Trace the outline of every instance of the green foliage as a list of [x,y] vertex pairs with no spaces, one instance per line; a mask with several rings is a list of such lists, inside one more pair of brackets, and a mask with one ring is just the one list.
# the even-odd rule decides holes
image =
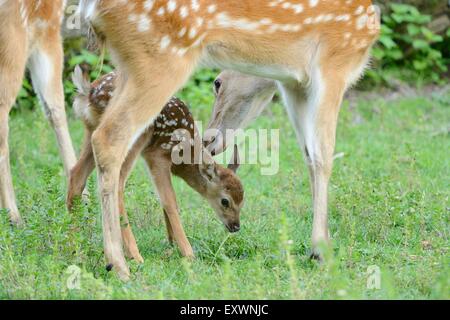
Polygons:
[[[343,158],[337,159],[330,188],[330,228],[334,248],[327,254],[327,263],[320,265],[308,259],[312,221],[312,210],[308,170],[301,160],[296,137],[281,105],[275,104],[257,120],[253,128],[279,128],[282,135],[280,150],[280,172],[274,176],[260,176],[258,165],[244,165],[239,173],[245,187],[246,199],[242,214],[242,231],[237,234],[229,235],[208,204],[179,179],[174,179],[183,225],[197,256],[195,262],[183,261],[177,249],[168,244],[163,216],[156,192],[140,161],[136,167],[126,187],[126,206],[139,247],[146,262],[142,266],[130,261],[132,280],[125,284],[105,270],[100,209],[95,173],[89,181],[90,200],[88,204],[79,203],[75,211],[69,215],[65,207],[66,179],[53,132],[42,113],[23,109],[11,117],[11,163],[19,207],[26,223],[22,229],[11,228],[5,211],[0,212],[0,299],[277,299],[449,299],[450,281],[448,182],[450,141],[448,135],[450,92],[425,98],[411,98],[388,102],[383,97],[355,101],[350,109],[345,102],[340,120],[336,152],[345,154]],[[202,70],[181,94],[189,97],[192,109],[198,119],[208,119],[213,96],[209,85],[204,84],[213,74]],[[367,270],[371,265],[381,268],[381,290],[367,288]],[[75,146],[81,146],[83,126],[70,115],[70,130]],[[69,288],[74,269],[81,270],[79,288]],[[199,80],[203,89],[197,89]]]
[[[382,16],[382,25],[379,43],[373,50],[373,55],[382,71],[389,71],[402,68],[411,72],[407,73],[408,77],[414,74],[414,79],[420,81],[431,81],[439,83],[444,73],[448,71],[449,56],[445,58],[437,46],[445,41],[450,44],[449,38],[450,30],[445,36],[437,35],[427,27],[431,20],[431,16],[423,14],[415,7],[407,4],[392,3],[389,5],[390,11]],[[387,81],[387,74],[379,70],[369,72],[369,75],[378,82]]]

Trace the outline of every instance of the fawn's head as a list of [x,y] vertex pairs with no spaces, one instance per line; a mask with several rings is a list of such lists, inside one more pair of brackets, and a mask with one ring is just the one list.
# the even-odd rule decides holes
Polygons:
[[244,202],[244,190],[241,182],[236,172],[239,167],[239,161],[237,151],[237,147],[235,147],[235,154],[232,163],[226,168],[219,165],[213,161],[199,165],[199,169],[200,173],[207,182],[205,197],[213,208],[221,221],[222,221],[228,230],[233,233],[240,231],[240,212]]

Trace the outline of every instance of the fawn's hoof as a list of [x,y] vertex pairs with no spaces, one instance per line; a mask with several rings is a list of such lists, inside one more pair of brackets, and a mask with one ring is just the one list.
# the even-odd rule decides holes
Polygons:
[[19,213],[10,213],[10,222],[12,226],[17,227],[21,227],[25,224],[24,223]]
[[130,273],[128,269],[128,267],[116,268],[117,267],[113,264],[111,263],[106,266],[106,269],[108,272],[115,271],[119,278],[121,280],[125,282],[129,281],[130,279]]
[[145,263],[144,262],[144,258],[138,253],[131,255],[131,257],[129,257],[138,263],[141,264]]
[[323,253],[319,249],[315,248],[317,249],[312,249],[311,253],[310,254],[310,260],[316,261],[320,263],[323,263],[325,261]]
[[319,253],[312,252],[310,255],[310,259],[315,261],[322,262],[323,262],[323,258],[321,254]]

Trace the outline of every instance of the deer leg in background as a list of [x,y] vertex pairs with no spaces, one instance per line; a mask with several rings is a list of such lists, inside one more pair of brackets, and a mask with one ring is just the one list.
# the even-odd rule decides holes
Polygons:
[[[12,27],[8,28],[8,23],[5,27],[0,29],[0,41],[1,45],[0,56],[0,209],[6,209],[13,224],[20,225],[22,221],[17,206],[13,185],[10,165],[9,136],[9,113],[15,101],[22,84],[22,80],[25,68],[26,60],[26,47],[24,30]],[[15,39],[11,42],[7,39]],[[3,14],[0,14],[1,19]]]
[[298,144],[304,156],[305,161],[307,165],[310,179],[311,192],[314,202],[314,189],[315,179],[313,163],[306,143],[306,137],[308,133],[308,129],[312,120],[313,114],[308,106],[308,99],[306,90],[303,88],[302,84],[297,84],[288,86],[283,86],[283,84],[279,84],[279,87],[282,93],[288,115],[291,122],[295,130]]
[[66,176],[70,178],[70,171],[76,163],[76,158],[69,132],[66,115],[64,95],[62,79],[63,57],[62,39],[58,31],[48,35],[45,41],[41,41],[35,51],[31,53],[30,62],[30,70],[34,89],[37,93],[43,106],[48,119],[54,130],[56,135],[61,156],[63,160]]
[[82,149],[80,157],[75,166],[72,168],[69,180],[69,184],[67,198],[66,203],[69,211],[71,211],[73,206],[74,199],[77,197],[81,197],[84,189],[85,189],[87,180],[92,172],[95,168],[95,161],[91,143],[91,137],[93,132],[86,130]]
[[124,246],[125,255],[129,258],[141,263],[145,262],[139,251],[136,240],[132,231],[125,205],[124,193],[125,191],[126,183],[137,159],[140,154],[152,135],[152,131],[150,128],[150,132],[142,135],[134,145],[128,154],[125,161],[122,166],[120,175],[119,198],[119,208],[121,219],[121,229]]

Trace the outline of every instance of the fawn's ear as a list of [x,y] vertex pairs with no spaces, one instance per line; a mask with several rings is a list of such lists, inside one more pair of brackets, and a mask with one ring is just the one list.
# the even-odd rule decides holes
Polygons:
[[228,169],[232,170],[236,174],[240,166],[240,162],[239,151],[238,147],[235,143],[234,148],[233,156],[229,165],[228,164]]
[[217,169],[215,164],[200,164],[199,167],[200,173],[206,180],[210,182],[214,182],[218,180],[218,174]]
[[199,169],[200,173],[207,181],[212,182],[217,181],[218,177],[218,174],[216,164],[211,154],[205,149],[207,148],[203,148],[202,158],[202,162],[203,163],[199,164]]

